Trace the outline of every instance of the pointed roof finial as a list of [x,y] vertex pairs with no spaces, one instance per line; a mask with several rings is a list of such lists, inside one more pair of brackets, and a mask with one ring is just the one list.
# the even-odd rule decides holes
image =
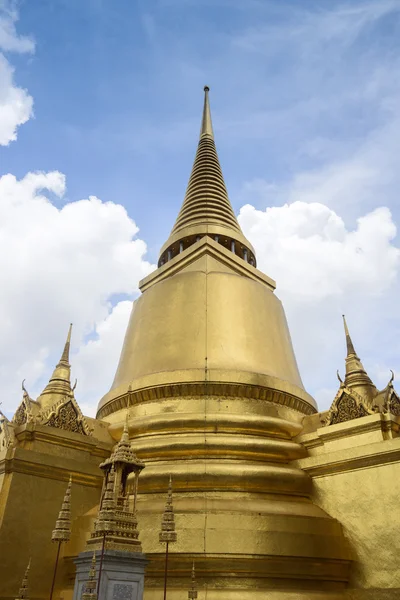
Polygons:
[[205,94],[201,128],[200,135],[200,139],[205,136],[211,137],[213,139],[214,137],[212,124],[210,107],[209,100],[208,91],[209,93],[209,87],[205,85],[204,90]]
[[175,530],[175,522],[173,505],[172,494],[172,477],[170,474],[169,478],[168,493],[165,508],[162,519],[161,530],[159,534],[159,539],[160,543],[172,543],[177,541],[177,534]]
[[69,481],[63,501],[62,506],[57,519],[55,528],[52,533],[52,542],[68,542],[70,538],[71,532],[71,501],[70,503],[71,496],[72,476],[70,476]]
[[191,583],[191,587],[189,591],[188,592],[188,600],[196,600],[198,597],[197,584],[195,576],[195,566],[194,561],[192,566]]
[[71,387],[70,376],[71,367],[69,361],[69,356],[72,328],[72,324],[70,324],[66,341],[62,355],[53,372],[49,382],[40,395],[37,400],[40,404],[42,409],[49,409],[57,402],[61,402],[67,397],[73,395]]
[[69,364],[69,355],[71,338],[72,326],[72,322],[69,327],[67,338],[62,355],[60,361],[61,362],[65,362]]
[[342,316],[343,318],[344,327],[346,339],[347,353],[347,355],[353,354],[357,356],[354,347],[353,343],[351,339],[346,320],[344,313]]
[[29,598],[28,587],[28,577],[30,568],[31,560],[30,558],[20,587],[19,592],[18,598],[15,599],[18,600],[26,600]]

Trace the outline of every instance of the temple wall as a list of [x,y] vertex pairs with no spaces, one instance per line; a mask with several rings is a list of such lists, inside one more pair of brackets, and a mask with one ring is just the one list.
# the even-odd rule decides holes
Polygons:
[[296,438],[309,448],[309,456],[296,462],[313,478],[313,501],[340,522],[348,542],[353,563],[350,572],[349,588],[345,594],[346,600],[387,600],[400,597],[400,512],[398,508],[400,493],[400,438],[398,434],[400,418],[378,414],[327,427],[321,427]]
[[[112,444],[105,444],[92,437],[29,423],[16,428],[16,439],[13,446],[0,454],[0,527],[0,600],[10,600],[16,597],[28,562],[31,557],[29,582],[32,598],[49,598],[57,547],[50,539],[62,502],[70,475],[72,475],[71,509],[72,521],[98,504],[102,480],[102,473],[98,466],[104,457],[109,455]],[[61,548],[59,573],[56,590],[70,580],[67,571],[73,566],[70,560],[64,560],[71,552],[70,545],[77,547],[76,540],[72,539],[70,543]],[[83,536],[77,545],[82,545]]]

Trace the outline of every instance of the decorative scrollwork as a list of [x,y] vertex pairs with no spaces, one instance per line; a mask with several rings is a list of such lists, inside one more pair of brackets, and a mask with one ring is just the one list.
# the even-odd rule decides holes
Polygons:
[[46,425],[60,429],[85,435],[87,434],[83,426],[81,418],[72,401],[70,400],[58,408],[56,412],[52,413],[46,424]]

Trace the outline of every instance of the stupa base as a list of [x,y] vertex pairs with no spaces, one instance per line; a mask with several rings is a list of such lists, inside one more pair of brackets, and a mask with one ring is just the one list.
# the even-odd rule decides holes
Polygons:
[[[143,600],[145,567],[147,563],[145,555],[141,553],[135,553],[111,550],[106,550],[103,557],[101,581],[98,600]],[[90,567],[92,562],[93,552],[86,551],[79,554],[75,560],[76,568],[76,575],[73,600],[80,600],[82,595],[83,587],[88,580]],[[101,551],[96,551],[96,576],[98,580]]]

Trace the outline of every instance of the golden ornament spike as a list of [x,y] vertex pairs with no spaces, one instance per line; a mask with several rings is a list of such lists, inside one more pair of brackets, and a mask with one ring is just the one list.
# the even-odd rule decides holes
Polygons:
[[188,600],[196,600],[198,597],[197,584],[195,574],[195,568],[194,561],[192,566],[191,583],[191,587],[189,591],[188,592]]
[[204,98],[204,103],[202,121],[200,135],[200,140],[204,136],[208,136],[214,138],[211,115],[208,92],[209,94],[209,87],[205,85],[204,90],[205,93]]
[[162,519],[161,530],[159,534],[159,539],[160,543],[173,543],[177,541],[177,534],[175,530],[175,522],[173,506],[172,489],[172,477],[170,474],[168,489],[168,493],[165,508]]
[[351,339],[346,320],[345,315],[342,315],[343,319],[345,334],[346,338],[347,354],[348,358],[351,354],[357,355],[356,354],[353,343]]
[[96,566],[96,554],[94,550],[91,565],[89,572],[89,577],[88,581],[84,585],[82,589],[82,593],[81,598],[83,600],[97,600],[97,589]]
[[204,89],[205,94],[199,143],[184,200],[175,224],[167,241],[161,249],[159,264],[163,264],[168,260],[193,243],[202,236],[207,235],[242,257],[245,255],[250,262],[255,265],[255,255],[253,247],[243,234],[235,215],[229,199],[217,153],[213,132],[209,99],[209,89],[206,85]]
[[68,542],[70,538],[71,532],[71,496],[72,476],[70,476],[65,495],[63,500],[61,509],[59,513],[58,518],[56,522],[55,528],[52,533],[52,542]]

